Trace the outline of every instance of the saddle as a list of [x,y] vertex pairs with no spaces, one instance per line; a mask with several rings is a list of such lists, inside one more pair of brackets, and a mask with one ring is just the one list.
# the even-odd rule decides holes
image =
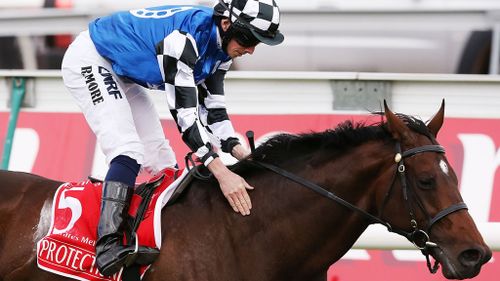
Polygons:
[[[126,245],[131,246],[135,246],[135,251],[129,255],[125,264],[126,268],[128,268],[139,265],[148,265],[153,263],[160,254],[159,248],[153,247],[138,246],[137,231],[141,222],[143,221],[155,191],[163,182],[167,178],[171,183],[181,176],[182,172],[183,171],[166,169],[161,172],[156,176],[152,178],[147,182],[143,183],[136,187],[129,209],[129,215],[125,232]],[[175,189],[173,194],[167,202],[166,206],[173,205],[182,194],[193,178],[193,173],[189,172],[182,180]],[[123,272],[126,277],[127,270]]]
[[[122,281],[129,281],[140,280],[140,267],[152,264],[160,254],[160,250],[156,247],[140,246],[137,237],[137,231],[147,212],[152,198],[155,194],[156,189],[160,187],[165,180],[172,182],[181,176],[182,170],[165,169],[146,182],[141,184],[136,187],[131,201],[128,213],[127,226],[124,231],[125,237],[125,245],[135,249],[128,257],[125,266],[122,276]],[[167,202],[166,206],[171,206],[180,198],[194,177],[195,170],[190,170],[178,184],[169,200]],[[95,182],[104,183],[100,180],[90,177],[89,180]]]

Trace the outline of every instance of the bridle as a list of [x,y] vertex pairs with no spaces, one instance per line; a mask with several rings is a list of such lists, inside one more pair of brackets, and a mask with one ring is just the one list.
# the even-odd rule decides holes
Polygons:
[[[429,258],[431,248],[440,248],[436,243],[430,241],[429,234],[433,225],[450,214],[463,209],[467,209],[466,203],[462,202],[456,203],[438,212],[434,217],[430,217],[426,211],[419,197],[414,192],[413,196],[420,209],[427,215],[428,219],[427,228],[424,230],[419,227],[416,220],[414,207],[409,199],[411,190],[409,187],[406,176],[406,168],[404,163],[404,159],[422,153],[430,152],[439,153],[445,153],[445,149],[440,145],[426,145],[414,148],[401,152],[401,146],[399,142],[396,145],[396,152],[394,160],[396,164],[396,171],[391,184],[386,194],[377,217],[348,202],[322,187],[308,180],[298,176],[274,165],[260,161],[254,160],[250,161],[256,165],[265,168],[288,179],[308,188],[331,200],[336,202],[349,209],[362,215],[370,224],[377,223],[381,224],[387,227],[388,231],[396,233],[405,237],[419,249],[426,258],[428,270],[432,273],[436,273],[439,267],[439,263],[436,259],[432,266]],[[383,210],[390,197],[397,178],[399,179],[402,190],[405,203],[409,213],[411,230],[409,231],[392,227],[388,222],[382,219]],[[254,147],[251,142],[251,147]]]
[[[411,190],[408,185],[408,182],[406,178],[406,167],[404,163],[404,159],[422,153],[426,152],[445,153],[445,149],[440,145],[426,145],[414,148],[401,152],[401,147],[399,141],[396,146],[396,154],[394,159],[397,169],[396,173],[398,176],[403,193],[403,197],[410,216],[410,223],[412,230],[410,233],[399,229],[392,229],[392,231],[406,237],[410,241],[423,253],[426,258],[428,268],[431,273],[436,273],[439,267],[439,262],[435,260],[435,264],[432,267],[429,257],[431,248],[438,248],[439,246],[435,243],[430,241],[429,235],[433,226],[439,221],[450,214],[463,209],[468,209],[466,204],[463,202],[453,204],[437,213],[434,217],[430,217],[423,206],[422,201],[415,192],[413,196],[418,206],[426,215],[428,219],[427,228],[424,230],[419,227],[416,220],[414,207],[409,199]],[[378,216],[382,218],[383,211],[393,189],[395,178],[385,197]]]

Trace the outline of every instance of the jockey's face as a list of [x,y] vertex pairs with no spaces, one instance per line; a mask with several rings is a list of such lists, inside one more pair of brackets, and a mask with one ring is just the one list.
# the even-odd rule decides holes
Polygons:
[[227,53],[230,57],[234,59],[234,58],[242,56],[246,54],[253,54],[256,46],[249,47],[245,47],[239,44],[235,39],[231,39],[228,44],[227,47]]

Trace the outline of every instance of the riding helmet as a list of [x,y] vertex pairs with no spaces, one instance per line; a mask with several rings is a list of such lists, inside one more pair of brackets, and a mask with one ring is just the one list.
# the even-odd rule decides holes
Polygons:
[[277,45],[284,41],[284,36],[278,29],[280,21],[280,14],[279,9],[274,0],[218,0],[218,2],[214,7],[214,15],[229,18],[232,24],[228,30],[223,35],[223,41],[228,41],[233,38],[239,43],[246,47],[254,46],[260,42],[269,45]]

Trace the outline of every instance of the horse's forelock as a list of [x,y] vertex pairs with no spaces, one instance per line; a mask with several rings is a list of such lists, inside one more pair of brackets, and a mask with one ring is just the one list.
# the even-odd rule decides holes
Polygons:
[[430,139],[434,139],[426,124],[420,119],[416,118],[416,117],[398,113],[398,114],[395,115],[402,120],[410,129],[419,134],[426,136]]

